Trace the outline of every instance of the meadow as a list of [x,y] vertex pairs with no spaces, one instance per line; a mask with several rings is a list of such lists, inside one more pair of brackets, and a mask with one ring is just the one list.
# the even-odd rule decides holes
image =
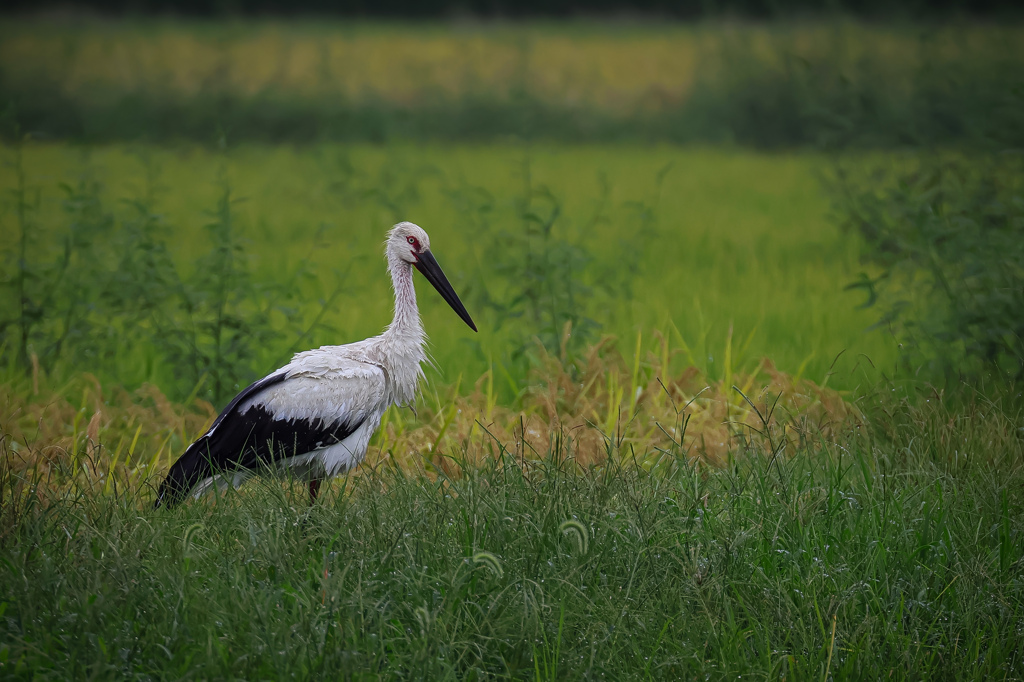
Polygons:
[[[632,348],[639,333],[649,341],[656,330],[675,348],[691,347],[690,361],[710,376],[721,377],[727,337],[746,348],[737,365],[766,355],[787,371],[824,381],[838,353],[866,354],[876,366],[892,366],[894,346],[882,332],[868,331],[873,312],[858,310],[860,296],[843,290],[862,271],[856,239],[843,235],[829,217],[830,199],[817,177],[829,170],[829,159],[815,155],[775,155],[709,149],[549,146],[323,146],[310,150],[246,145],[223,153],[196,147],[173,151],[137,145],[79,149],[58,145],[27,145],[22,152],[27,189],[38,201],[30,255],[45,261],[62,241],[45,232],[74,220],[65,190],[87,180],[94,188],[99,211],[117,223],[129,217],[129,202],[150,192],[175,265],[189,278],[212,242],[205,228],[227,182],[231,192],[233,221],[255,279],[289,281],[301,264],[321,286],[300,299],[306,317],[318,316],[333,331],[317,330],[306,344],[345,342],[377,333],[390,319],[391,296],[380,247],[389,226],[408,218],[428,229],[455,288],[463,293],[483,331],[476,336],[459,327],[437,296],[422,295],[422,305],[441,382],[472,381],[525,343],[505,309],[523,272],[517,243],[508,235],[523,228],[526,211],[554,215],[551,241],[578,246],[583,261],[571,279],[586,291],[571,312],[594,323],[589,342],[610,333]],[[144,347],[118,355],[115,380],[133,387],[146,381],[169,386],[174,371]],[[284,339],[284,345],[259,350],[255,362],[259,375],[280,359],[295,339]],[[841,370],[835,380],[846,390],[857,385],[858,377]],[[343,286],[327,306],[320,301],[337,283]],[[14,173],[5,175],[4,191],[13,190]],[[854,367],[856,360],[840,363],[840,370]]]
[[[8,102],[0,172],[3,290],[0,300],[0,671],[13,678],[234,677],[488,679],[864,678],[1019,679],[1022,673],[1024,512],[1020,384],[931,374],[907,353],[905,329],[869,304],[888,269],[844,191],[898,227],[911,214],[1014,226],[1019,210],[1019,167],[996,167],[1010,199],[984,186],[958,209],[955,195],[986,167],[986,152],[1018,135],[1006,82],[1021,57],[1017,26],[875,27],[849,23],[672,27],[588,25],[427,26],[236,23],[19,21],[0,28],[0,91]],[[391,320],[391,294],[381,252],[386,229],[399,220],[417,221],[481,331],[470,332],[430,288],[417,285],[433,363],[415,406],[389,410],[362,467],[328,486],[315,507],[292,482],[259,481],[167,511],[151,511],[154,488],[171,462],[240,387],[282,364],[294,350],[373,336]],[[954,199],[936,205],[921,139],[969,169],[940,187]],[[893,105],[840,123],[826,110],[851,98]],[[853,187],[842,178],[888,174],[900,181]],[[821,90],[839,68],[853,85]],[[716,126],[676,134],[700,118]]]
[[55,505],[30,496],[21,504],[4,503],[0,662],[10,678],[131,677],[414,679],[847,679],[1018,679],[1021,675],[1021,624],[1024,608],[1021,574],[1021,447],[1018,420],[980,402],[974,410],[952,412],[933,403],[917,409],[904,404],[890,412],[890,434],[846,439],[822,449],[777,459],[750,451],[726,467],[709,467],[680,458],[654,476],[628,463],[580,470],[569,447],[530,461],[513,449],[460,477],[429,480],[386,466],[349,479],[311,509],[300,486],[286,490],[257,482],[246,490],[163,514],[140,509],[137,494],[119,487],[104,496],[82,489]]

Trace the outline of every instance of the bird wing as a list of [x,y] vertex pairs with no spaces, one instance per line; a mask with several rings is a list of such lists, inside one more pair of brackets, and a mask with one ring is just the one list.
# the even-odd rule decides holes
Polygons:
[[174,464],[158,491],[157,506],[163,503],[173,506],[185,498],[194,487],[217,472],[256,468],[338,443],[350,435],[375,412],[386,407],[386,374],[382,367],[366,362],[312,351],[297,356],[289,365],[249,386],[237,395],[220,414],[207,432],[193,443]]

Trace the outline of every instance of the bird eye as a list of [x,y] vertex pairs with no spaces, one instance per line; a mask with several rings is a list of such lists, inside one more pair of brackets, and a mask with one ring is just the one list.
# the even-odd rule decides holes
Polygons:
[[410,236],[407,239],[408,243],[415,246],[418,246],[417,238]]

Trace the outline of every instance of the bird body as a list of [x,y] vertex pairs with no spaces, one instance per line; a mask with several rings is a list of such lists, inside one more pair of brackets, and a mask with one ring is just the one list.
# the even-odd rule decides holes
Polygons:
[[198,496],[216,482],[238,485],[261,469],[287,470],[310,483],[310,496],[315,499],[320,480],[345,473],[361,462],[385,411],[391,406],[413,402],[426,356],[426,338],[417,309],[412,268],[418,268],[471,328],[477,329],[429,250],[429,239],[422,229],[411,223],[399,223],[391,231],[385,248],[395,296],[394,319],[379,336],[346,345],[327,346],[295,354],[290,363],[244,389],[226,406],[205,434],[196,440],[174,464],[159,490],[156,506],[177,504],[190,493]]

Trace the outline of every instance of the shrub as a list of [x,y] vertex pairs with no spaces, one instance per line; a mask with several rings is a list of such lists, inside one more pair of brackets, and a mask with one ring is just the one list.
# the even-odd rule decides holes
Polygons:
[[1015,153],[977,158],[927,156],[906,167],[875,171],[866,177],[839,172],[841,224],[865,238],[867,259],[884,270],[875,279],[865,274],[849,288],[863,288],[869,293],[868,305],[877,304],[883,311],[880,324],[891,325],[911,353],[906,357],[913,361],[926,363],[948,376],[974,377],[991,371],[1015,383],[1024,379],[1024,159]]
[[[179,399],[195,391],[216,402],[223,402],[242,384],[253,377],[253,358],[261,346],[282,347],[300,332],[301,315],[294,303],[301,295],[294,282],[269,281],[253,282],[242,238],[234,222],[232,188],[225,182],[208,226],[210,249],[198,257],[192,271],[184,271],[173,263],[167,242],[168,229],[157,208],[159,169],[143,158],[145,182],[141,192],[114,209],[103,199],[103,187],[88,167],[78,182],[64,185],[59,224],[44,224],[39,211],[41,189],[27,182],[19,144],[12,162],[16,183],[10,197],[15,216],[14,247],[0,266],[0,360],[21,365],[28,371],[51,371],[60,364],[99,373],[109,370],[127,384],[152,380],[158,368],[176,367],[163,383],[171,396]],[[293,280],[304,273],[287,273]],[[136,370],[144,375],[127,379]]]

